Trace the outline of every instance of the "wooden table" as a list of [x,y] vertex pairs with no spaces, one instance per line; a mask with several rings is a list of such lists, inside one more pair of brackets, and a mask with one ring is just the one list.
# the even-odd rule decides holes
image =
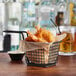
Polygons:
[[56,66],[49,67],[47,68],[37,67],[27,66],[23,57],[23,61],[21,62],[22,61],[18,62],[11,62],[10,58],[9,57],[6,53],[0,53],[0,76],[76,76],[76,56],[65,57],[63,56],[59,56],[58,62]]

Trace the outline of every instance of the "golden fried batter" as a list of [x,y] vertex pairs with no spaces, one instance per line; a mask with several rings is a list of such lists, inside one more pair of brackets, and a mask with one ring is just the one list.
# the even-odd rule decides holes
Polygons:
[[40,28],[40,26],[37,26],[35,27],[37,31],[35,34],[30,33],[32,32],[27,31],[27,33],[30,35],[24,40],[28,41],[33,42],[50,42],[55,41],[55,37],[54,36],[50,31],[43,28]]

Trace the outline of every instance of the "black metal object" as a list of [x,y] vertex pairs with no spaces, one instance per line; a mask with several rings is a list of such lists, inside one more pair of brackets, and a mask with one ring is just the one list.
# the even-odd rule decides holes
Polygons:
[[56,65],[56,61],[55,63],[51,63],[45,64],[41,64],[29,63],[26,65],[31,66],[43,67],[48,67],[55,66]]
[[28,35],[26,31],[16,31],[10,30],[6,30],[2,32],[11,33],[18,33],[22,34],[22,37],[24,41],[24,37],[23,33],[26,33],[28,37]]
[[11,35],[10,34],[6,34],[4,37],[3,44],[3,50],[6,52],[10,50],[11,44]]
[[6,31],[2,31],[7,33],[4,37],[3,44],[3,48],[4,52],[6,52],[10,50],[11,46],[11,35],[8,33],[19,33],[23,36],[22,37],[24,41],[24,37],[23,33],[26,33],[28,37],[28,35],[26,31],[18,31],[8,30],[4,30]]

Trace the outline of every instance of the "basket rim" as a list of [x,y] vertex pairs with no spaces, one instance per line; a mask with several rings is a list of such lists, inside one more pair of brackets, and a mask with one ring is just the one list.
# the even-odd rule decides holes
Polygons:
[[49,42],[31,42],[27,41],[25,42],[32,43],[46,43],[44,44],[56,43],[61,42],[61,41]]

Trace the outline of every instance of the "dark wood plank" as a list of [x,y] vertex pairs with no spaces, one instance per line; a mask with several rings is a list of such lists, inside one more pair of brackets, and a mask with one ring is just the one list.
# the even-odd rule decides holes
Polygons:
[[57,65],[55,66],[50,67],[46,68],[39,67],[27,66],[26,62],[25,64],[25,59],[24,57],[22,63],[21,61],[15,62],[11,62],[10,58],[9,58],[8,54],[4,53],[0,53],[0,76],[76,76],[76,56],[71,56],[67,57],[63,56],[59,56]]

